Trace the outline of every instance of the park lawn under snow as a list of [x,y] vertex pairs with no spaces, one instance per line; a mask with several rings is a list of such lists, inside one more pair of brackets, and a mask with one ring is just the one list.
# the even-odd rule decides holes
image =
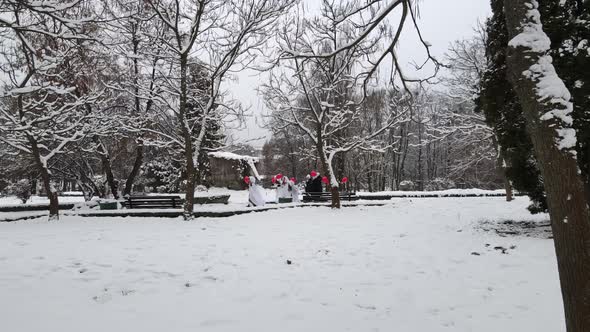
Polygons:
[[[552,240],[530,237],[500,237],[494,232],[483,232],[478,226],[482,221],[523,220],[544,221],[546,215],[532,217],[526,210],[527,199],[521,197],[508,204],[502,198],[462,198],[400,199],[383,207],[351,207],[336,211],[323,207],[303,207],[215,219],[198,219],[189,223],[178,219],[102,218],[62,217],[61,221],[50,223],[42,220],[0,223],[0,313],[2,330],[9,331],[331,331],[524,331],[551,332],[564,330],[561,301]],[[514,247],[504,254],[493,246]]]

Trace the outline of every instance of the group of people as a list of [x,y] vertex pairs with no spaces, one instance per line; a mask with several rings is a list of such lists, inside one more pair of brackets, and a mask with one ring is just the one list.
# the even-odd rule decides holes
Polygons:
[[[276,192],[276,203],[287,201],[297,203],[300,201],[299,194],[300,194],[300,190],[296,183],[296,178],[289,178],[281,174],[278,174],[272,178],[273,187],[274,185]],[[258,183],[256,178],[252,176],[248,176],[243,179],[248,186],[249,194],[249,202],[248,206],[264,206],[266,203],[266,193],[263,187]]]
[[[285,202],[299,203],[300,199],[299,197],[301,188],[294,177],[290,178],[282,174],[277,174],[272,179],[272,184],[276,191],[276,203]],[[264,206],[266,203],[266,193],[263,187],[258,183],[256,178],[252,176],[248,176],[243,179],[248,186],[249,194],[249,206]],[[328,187],[329,181],[327,177],[321,177],[317,171],[312,171],[306,176],[306,180],[304,188],[306,193],[320,193],[324,191],[324,186]],[[348,180],[346,177],[342,179],[342,183],[346,183]]]
[[276,176],[272,178],[272,182],[275,187],[276,191],[276,202],[279,203],[282,201],[297,203],[300,201],[299,196],[299,188],[296,183],[296,178],[289,178],[281,174],[277,174]]

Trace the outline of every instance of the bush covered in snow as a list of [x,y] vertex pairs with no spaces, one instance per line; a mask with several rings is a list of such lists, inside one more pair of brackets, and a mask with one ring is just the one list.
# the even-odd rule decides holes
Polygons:
[[415,186],[414,182],[413,182],[410,180],[403,180],[405,181],[401,181],[399,185],[399,190],[406,191],[410,191],[414,190]]
[[27,179],[22,179],[17,182],[8,186],[6,190],[9,195],[11,195],[15,196],[21,200],[23,204],[27,202],[27,201],[31,196],[31,184],[29,180]]
[[456,187],[454,181],[453,181],[449,179],[441,178],[436,178],[427,182],[425,185],[424,189],[427,191],[438,191],[443,190],[452,189]]

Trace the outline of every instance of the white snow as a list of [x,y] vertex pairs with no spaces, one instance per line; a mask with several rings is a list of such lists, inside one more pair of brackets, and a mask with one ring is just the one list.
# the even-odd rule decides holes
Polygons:
[[[0,309],[3,331],[166,331],[440,331],[469,332],[523,331],[552,332],[565,330],[552,240],[523,237],[500,237],[494,233],[476,230],[480,220],[546,220],[546,215],[530,216],[525,208],[529,203],[527,198],[519,197],[509,204],[502,198],[400,199],[385,207],[362,207],[333,210],[323,207],[286,209],[219,219],[199,219],[188,223],[179,219],[101,218],[62,217],[58,222],[34,221],[0,223]],[[503,254],[493,246],[513,247]]]
[[[5,197],[0,197],[0,206],[19,206],[23,205],[21,200],[14,196],[7,196]],[[42,196],[31,196],[25,205],[38,205],[49,204],[49,198]],[[63,203],[71,203],[84,202],[84,198],[81,196],[59,196],[58,199],[60,204]]]
[[212,152],[208,153],[209,156],[222,159],[233,160],[248,160],[257,161],[260,159],[257,157],[243,155],[239,155],[231,152],[219,151],[215,151],[217,152]]
[[529,49],[534,52],[545,52],[550,49],[551,41],[547,35],[542,31],[542,27],[540,24],[540,14],[538,10],[538,4],[535,0],[530,2],[533,3],[533,8],[530,9],[527,14],[534,22],[538,22],[538,24],[525,24],[522,26],[523,30],[522,32],[509,41],[509,46],[515,48],[521,46]]
[[396,197],[413,196],[417,197],[424,196],[430,196],[434,195],[442,197],[460,195],[466,195],[470,196],[474,195],[478,196],[491,195],[496,195],[505,194],[505,190],[501,189],[497,190],[489,190],[474,188],[468,189],[451,189],[436,191],[392,191],[370,192],[359,192],[358,194],[362,196],[391,196]]
[[[538,61],[527,70],[523,72],[524,76],[534,81],[536,85],[536,94],[540,102],[550,102],[554,108],[541,116],[540,119],[545,121],[553,119],[561,121],[560,128],[556,128],[558,136],[556,142],[559,149],[571,149],[575,147],[576,143],[576,135],[575,131],[572,127],[573,121],[571,114],[573,111],[573,105],[571,101],[571,95],[564,83],[558,75],[552,63],[552,57],[546,54],[550,49],[551,41],[544,31],[541,22],[538,2],[535,0],[531,0],[529,9],[527,12],[527,18],[521,25],[521,32],[509,41],[509,46],[514,48],[521,47],[528,49],[528,52],[536,53],[540,54]],[[576,151],[571,151],[574,155]]]

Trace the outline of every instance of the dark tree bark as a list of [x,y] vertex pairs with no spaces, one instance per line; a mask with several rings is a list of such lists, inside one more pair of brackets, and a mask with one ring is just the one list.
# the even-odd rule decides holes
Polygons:
[[108,151],[102,142],[96,137],[95,137],[98,144],[98,154],[100,158],[103,170],[106,176],[109,187],[112,195],[114,199],[119,199],[118,184],[113,174],[110,156]]
[[331,201],[331,207],[339,209],[341,206],[340,201],[339,190],[338,186],[333,187],[330,180],[333,176],[332,169],[329,164],[325,154],[323,138],[320,127],[318,125],[317,136],[317,148],[323,170],[324,174],[329,179],[328,187],[330,190],[332,196]]
[[55,220],[59,219],[59,207],[58,196],[51,184],[51,175],[46,165],[41,158],[41,156],[37,142],[34,138],[29,136],[29,142],[31,145],[34,160],[39,171],[47,197],[49,200],[49,220]]
[[130,195],[132,190],[135,179],[139,173],[143,162],[144,150],[143,141],[139,139],[136,148],[136,155],[133,167],[126,181],[123,196]]
[[182,54],[180,60],[180,98],[179,113],[182,130],[182,134],[184,141],[184,154],[186,166],[186,184],[184,210],[184,220],[192,219],[192,215],[194,206],[195,174],[195,167],[192,134],[187,123],[187,118],[188,114],[187,105],[188,92],[187,83],[188,58],[187,54]]
[[[569,129],[567,124],[554,117],[548,120],[541,120],[541,116],[553,110],[564,110],[564,104],[552,98],[547,98],[537,95],[538,83],[554,70],[553,65],[545,61],[543,70],[535,70],[535,66],[547,53],[542,48],[538,47],[527,47],[520,45],[508,48],[508,58],[509,78],[517,93],[523,109],[529,131],[544,180],[552,227],[565,312],[567,332],[590,332],[590,215],[586,199],[584,187],[575,156],[568,150],[560,149],[556,142],[561,141],[555,129]],[[504,2],[504,9],[509,35],[513,38],[523,32],[525,26],[537,28],[535,37],[539,39],[540,26],[536,0],[512,0]]]
[[[57,193],[53,189],[51,185],[51,175],[47,165],[46,161],[42,160],[41,152],[39,149],[39,145],[37,141],[34,137],[27,135],[27,139],[30,145],[32,155],[42,180],[46,195],[49,200],[49,220],[55,220],[59,219],[59,203]],[[24,117],[22,96],[17,98],[17,105],[21,120]]]

